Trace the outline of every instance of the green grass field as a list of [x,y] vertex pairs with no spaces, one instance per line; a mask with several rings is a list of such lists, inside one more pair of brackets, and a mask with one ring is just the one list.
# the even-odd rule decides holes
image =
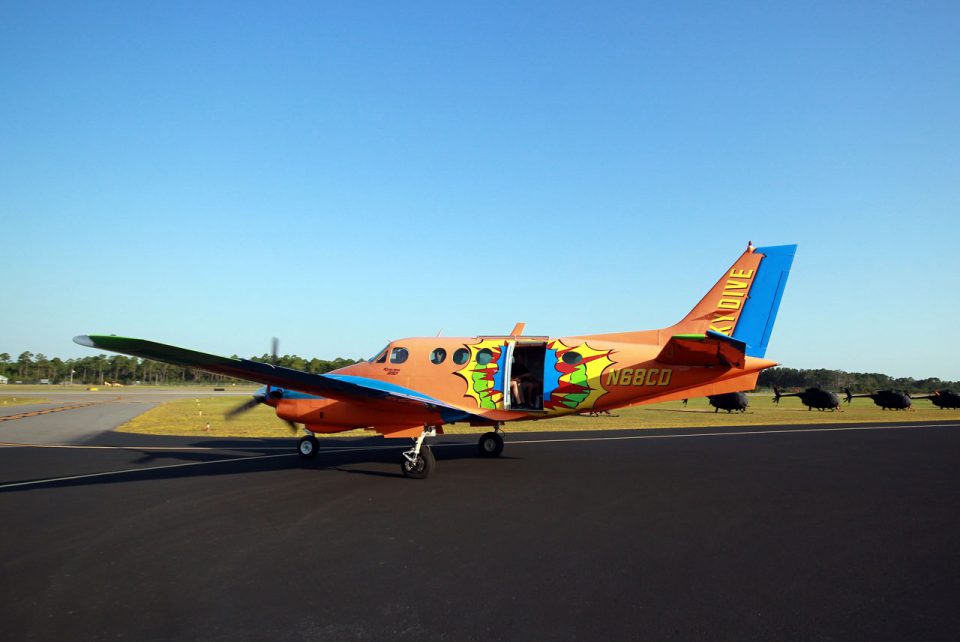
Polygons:
[[[868,399],[855,400],[851,405],[841,404],[842,412],[809,411],[795,398],[783,399],[778,407],[769,394],[751,395],[750,406],[746,413],[715,412],[705,399],[691,399],[686,408],[678,401],[613,411],[613,416],[592,417],[577,415],[542,421],[515,422],[507,424],[504,430],[511,432],[670,428],[692,428],[735,425],[822,424],[844,422],[851,423],[877,421],[893,422],[935,420],[960,420],[960,410],[939,410],[928,401],[916,401],[912,411],[883,411]],[[162,404],[119,427],[120,432],[190,436],[253,437],[263,438],[292,436],[287,424],[276,417],[271,407],[260,406],[232,420],[226,420],[223,413],[250,398],[238,396],[173,400]],[[466,424],[456,424],[443,427],[447,434],[482,433],[489,429],[472,427]],[[340,436],[372,434],[359,430],[335,435]]]

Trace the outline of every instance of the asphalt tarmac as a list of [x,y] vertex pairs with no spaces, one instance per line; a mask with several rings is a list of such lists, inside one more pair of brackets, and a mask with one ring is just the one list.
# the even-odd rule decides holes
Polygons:
[[[496,460],[478,458],[474,437],[438,437],[434,444],[439,467],[429,480],[407,480],[400,475],[398,445],[381,439],[322,440],[319,458],[303,464],[292,451],[294,440],[224,440],[150,437],[106,432],[73,446],[12,446],[0,448],[0,587],[0,638],[14,640],[87,639],[181,640],[584,639],[704,640],[960,640],[960,466],[960,423],[904,424],[566,433],[508,434],[504,455]],[[77,408],[45,417],[85,412]]]

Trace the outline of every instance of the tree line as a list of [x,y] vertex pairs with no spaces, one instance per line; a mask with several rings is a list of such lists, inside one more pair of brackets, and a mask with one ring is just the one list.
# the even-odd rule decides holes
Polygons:
[[[121,355],[108,356],[103,354],[74,359],[49,358],[43,354],[25,351],[14,361],[9,353],[0,353],[0,374],[4,375],[12,382],[35,383],[44,380],[54,383],[72,383],[101,385],[107,382],[129,385],[137,382],[158,385],[195,384],[226,384],[241,381],[230,377],[209,373],[193,368],[176,366],[160,362]],[[855,393],[870,392],[885,389],[896,389],[911,392],[928,392],[938,389],[960,389],[960,381],[943,381],[934,377],[922,379],[906,378],[895,378],[879,373],[853,373],[840,370],[775,367],[760,373],[757,386],[761,388],[801,389],[815,387],[838,391],[848,387]],[[295,355],[277,356],[277,365],[316,374],[326,373],[360,361],[341,357],[333,360],[308,359]],[[272,362],[272,355],[264,354],[250,360],[267,363]]]
[[[52,384],[69,383],[93,385],[102,385],[106,382],[128,385],[136,383],[160,385],[209,384],[227,384],[243,381],[233,378],[210,373],[194,368],[182,367],[146,359],[121,355],[108,356],[103,354],[74,359],[48,358],[45,354],[25,351],[15,360],[7,353],[0,353],[0,373],[8,378],[10,382],[37,383],[44,380]],[[339,358],[333,360],[307,359],[294,355],[277,356],[277,365],[316,374],[324,373],[359,362],[351,359]],[[250,360],[272,364],[273,356],[265,354]]]
[[862,373],[823,369],[797,369],[782,367],[776,367],[762,371],[759,376],[757,386],[761,388],[771,388],[775,386],[783,389],[819,387],[826,390],[839,391],[849,387],[853,393],[863,393],[892,389],[915,393],[924,393],[939,389],[960,389],[960,382],[952,381],[944,381],[934,377],[916,379],[909,377],[895,378],[879,373]]

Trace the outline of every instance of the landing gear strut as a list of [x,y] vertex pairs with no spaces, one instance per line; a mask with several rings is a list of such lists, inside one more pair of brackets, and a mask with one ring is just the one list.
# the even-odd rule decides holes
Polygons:
[[478,446],[481,456],[490,458],[497,457],[502,453],[504,446],[504,440],[499,425],[495,431],[483,434],[479,439]]
[[435,467],[436,463],[433,453],[429,446],[424,445],[424,441],[426,437],[432,437],[436,435],[436,429],[433,427],[425,427],[420,436],[414,440],[414,447],[410,450],[404,452],[401,467],[404,476],[415,479],[423,479],[428,477],[432,472]]

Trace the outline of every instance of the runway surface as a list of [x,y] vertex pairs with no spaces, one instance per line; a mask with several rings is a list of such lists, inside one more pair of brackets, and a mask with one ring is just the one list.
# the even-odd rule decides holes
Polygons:
[[66,391],[52,386],[49,391],[40,392],[34,391],[22,392],[15,389],[1,391],[20,398],[43,397],[48,402],[11,406],[0,406],[0,443],[52,444],[80,444],[95,438],[107,431],[111,430],[163,402],[180,398],[226,396],[236,396],[236,391],[212,392],[194,390],[182,391],[177,390],[143,391],[135,388],[127,389],[105,390],[94,393],[77,390]]
[[319,459],[303,465],[290,451],[292,440],[204,440],[104,433],[83,447],[0,447],[0,513],[3,517],[0,617],[4,639],[362,639],[711,639],[884,640],[960,638],[960,522],[960,423],[938,424],[525,434],[509,436],[503,458],[478,459],[474,437],[437,438],[435,476],[422,482],[399,477],[399,449],[380,439],[324,441]]

